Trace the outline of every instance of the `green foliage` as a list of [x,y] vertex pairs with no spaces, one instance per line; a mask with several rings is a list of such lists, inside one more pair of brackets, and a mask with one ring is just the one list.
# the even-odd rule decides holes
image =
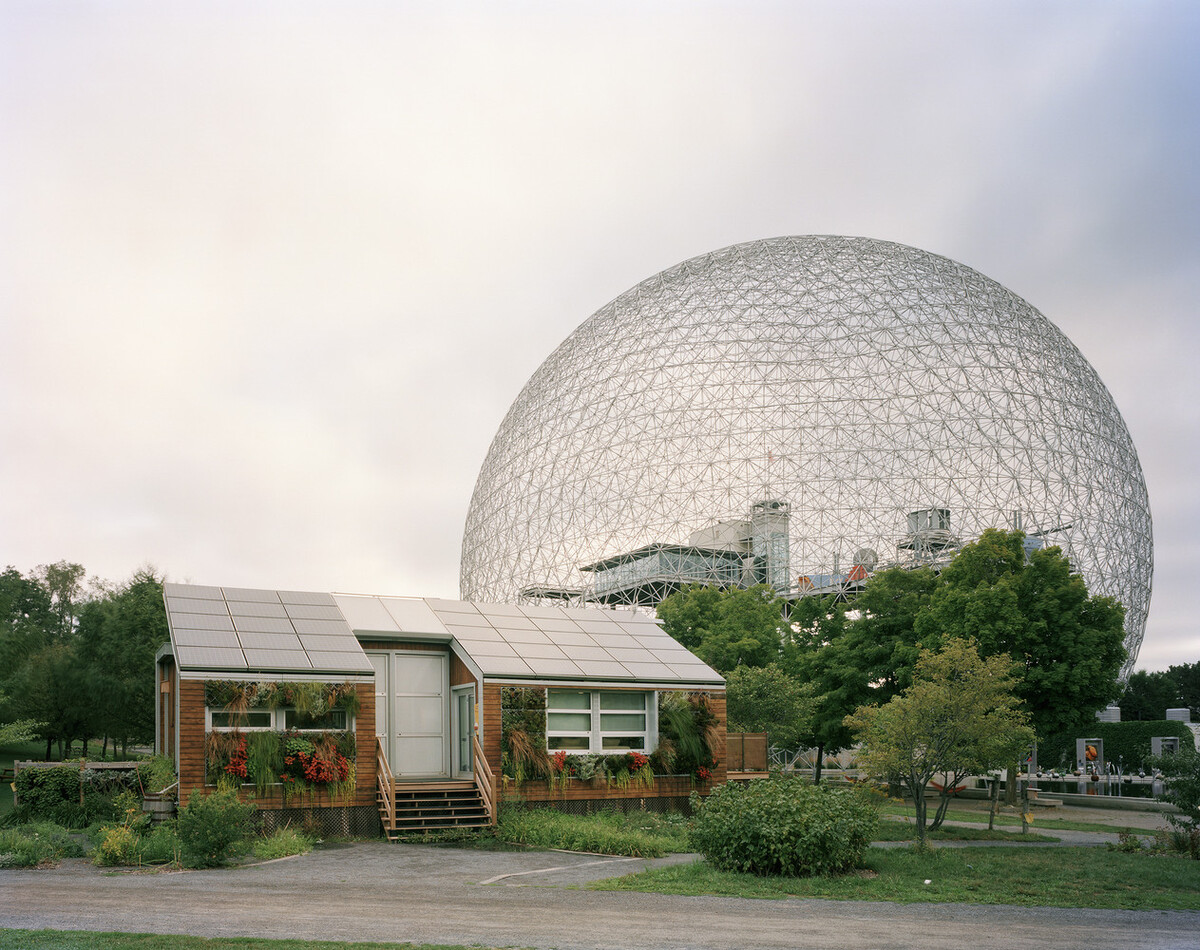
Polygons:
[[550,760],[546,750],[546,694],[544,688],[520,687],[504,687],[501,694],[501,721],[502,775],[519,785],[530,778],[551,776]]
[[495,833],[499,841],[541,848],[552,848],[593,853],[653,857],[686,850],[687,842],[683,826],[660,816],[650,816],[644,813],[622,814],[610,809],[588,816],[568,815],[553,808],[528,808],[520,805],[508,804],[501,808]]
[[349,716],[356,716],[360,707],[360,700],[354,683],[300,682],[209,680],[204,682],[206,706],[237,714],[252,709],[292,708],[304,716],[318,720],[334,709],[344,709]]
[[162,579],[147,569],[136,572],[128,582],[108,590],[99,598],[87,602],[80,611],[76,646],[80,662],[86,670],[88,694],[94,707],[93,733],[109,735],[125,745],[132,741],[147,742],[153,740],[156,693],[156,686],[152,671],[157,650],[168,640],[168,629],[162,591]]
[[1103,740],[1106,761],[1115,764],[1119,762],[1126,772],[1147,766],[1151,755],[1151,737],[1178,737],[1181,747],[1194,747],[1194,736],[1183,722],[1161,720],[1112,723],[1093,721],[1077,728],[1039,739],[1038,754],[1039,764],[1043,767],[1074,767],[1077,738],[1095,737]]
[[1136,671],[1130,676],[1119,702],[1123,720],[1161,720],[1168,708],[1190,708],[1193,721],[1200,719],[1200,661],[1190,664],[1172,665],[1165,671],[1152,672]]
[[[926,785],[939,773],[945,773],[944,786],[953,787],[963,776],[982,772],[1010,761],[1032,746],[1034,735],[1012,692],[1015,681],[1012,662],[1005,653],[982,659],[973,641],[949,640],[939,652],[923,651],[917,663],[910,686],[883,706],[862,706],[846,720],[847,727],[862,743],[858,762],[873,778],[905,784],[913,797],[919,841],[926,842]],[[934,826],[939,825],[949,800],[945,795]]]
[[161,792],[176,783],[176,773],[173,759],[167,756],[154,755],[146,758],[138,763],[138,773],[142,788],[144,792],[154,794]]
[[725,673],[741,666],[765,666],[780,660],[785,624],[783,617],[783,602],[768,585],[760,585],[747,589],[721,589],[703,585],[690,585],[665,598],[657,607],[657,614],[669,634],[719,672]]
[[14,809],[18,821],[45,820],[73,828],[82,828],[98,820],[114,820],[117,816],[113,798],[123,791],[134,790],[138,787],[136,770],[106,770],[82,769],[77,763],[46,768],[26,768],[17,774],[15,781],[19,805]]
[[[1173,804],[1179,809],[1179,814],[1170,815],[1168,820],[1179,830],[1193,836],[1200,836],[1200,752],[1193,746],[1182,747],[1179,752],[1152,758],[1149,762],[1163,774],[1165,780],[1164,799]],[[1200,857],[1200,853],[1194,853],[1193,857]]]
[[271,785],[278,783],[284,767],[284,744],[281,740],[281,736],[272,732],[248,732],[246,736],[246,765],[249,779],[254,783],[256,791],[261,795],[266,794]]
[[691,836],[692,845],[717,869],[758,874],[811,875],[843,872],[861,865],[878,820],[876,808],[861,792],[805,783],[797,780],[768,779],[742,783],[730,783],[717,787],[706,800],[692,794],[696,816]]
[[83,848],[70,835],[69,830],[50,822],[34,822],[0,830],[0,868],[37,867],[55,863],[63,858],[83,856]]
[[675,774],[691,774],[705,779],[717,763],[714,753],[719,735],[719,722],[711,708],[709,695],[701,692],[690,693],[672,691],[659,693],[659,746],[670,750],[670,771]]
[[177,823],[177,832],[182,846],[184,858],[190,866],[211,867],[223,865],[234,855],[236,847],[248,833],[250,819],[254,809],[253,805],[241,802],[233,786],[223,785],[206,796],[198,789],[193,789],[187,803],[180,808]]
[[911,684],[913,670],[922,648],[935,649],[948,638],[975,639],[983,657],[1007,653],[1018,663],[1014,694],[1022,699],[1039,736],[1084,726],[1117,693],[1117,675],[1124,658],[1122,608],[1109,598],[1091,596],[1058,547],[1038,550],[1025,559],[1022,533],[988,530],[975,542],[966,545],[940,575],[928,570],[887,570],[870,578],[859,596],[850,604],[799,602],[795,616],[798,651],[794,666],[803,681],[813,683],[818,702],[813,739],[829,749],[845,748],[851,740],[842,718],[861,705],[884,704]]
[[767,732],[771,743],[789,749],[799,748],[804,736],[811,732],[811,721],[815,705],[811,686],[804,684],[775,664],[762,667],[740,666],[728,674],[726,680],[727,715],[730,731]]
[[314,840],[302,832],[289,828],[281,828],[269,836],[255,840],[252,850],[256,858],[260,860],[273,860],[284,857],[308,853],[314,847]]

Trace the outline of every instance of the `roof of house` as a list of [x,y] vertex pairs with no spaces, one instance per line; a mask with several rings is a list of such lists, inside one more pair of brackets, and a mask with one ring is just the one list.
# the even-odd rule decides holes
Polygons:
[[428,598],[295,592],[166,584],[164,590],[173,649],[180,669],[235,673],[268,672],[337,676],[370,674],[374,670],[359,640],[418,640],[453,643],[487,679],[530,680],[588,680],[648,682],[677,688],[723,686],[723,678],[668,635],[654,618],[619,610],[476,603]]

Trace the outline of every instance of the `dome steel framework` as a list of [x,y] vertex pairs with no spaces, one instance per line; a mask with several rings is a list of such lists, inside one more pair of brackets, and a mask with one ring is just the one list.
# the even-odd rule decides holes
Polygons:
[[471,500],[463,541],[460,586],[466,600],[510,601],[544,595],[611,602],[646,602],[690,580],[769,581],[791,597],[860,579],[876,566],[936,560],[989,527],[1021,527],[1032,537],[1062,546],[1093,592],[1113,596],[1126,607],[1127,674],[1142,639],[1151,591],[1152,537],[1148,499],[1135,448],[1112,398],[1091,366],[1063,334],[1027,302],[968,266],[912,247],[864,238],[805,235],[749,242],[690,259],[635,286],[585,320],[538,368],[510,408],[487,453]]

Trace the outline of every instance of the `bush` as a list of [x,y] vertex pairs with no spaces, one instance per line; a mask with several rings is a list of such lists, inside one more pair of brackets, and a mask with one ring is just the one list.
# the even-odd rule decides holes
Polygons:
[[114,805],[114,798],[121,792],[137,787],[137,773],[133,770],[103,770],[82,768],[77,764],[66,764],[47,768],[29,767],[18,773],[14,781],[19,803],[14,813],[19,821],[46,821],[72,828],[82,828],[97,821],[112,821],[121,818]]
[[253,812],[253,805],[241,802],[235,789],[229,786],[222,786],[207,796],[198,789],[193,789],[187,803],[180,808],[177,823],[177,831],[187,863],[191,866],[202,867],[220,866],[236,853],[236,847],[248,834],[250,818]]
[[303,833],[290,828],[281,828],[269,836],[256,840],[253,846],[253,852],[256,858],[266,861],[294,855],[305,854],[312,850],[314,843],[312,839]]
[[809,875],[841,872],[860,866],[878,822],[876,807],[860,792],[788,779],[765,779],[744,783],[730,783],[717,787],[705,801],[693,793],[692,801],[696,816],[691,838],[693,846],[717,869],[761,874]]
[[67,829],[49,822],[37,822],[0,831],[0,868],[31,867],[52,864],[63,858],[83,856],[83,849],[70,835]]
[[176,776],[174,762],[169,756],[155,755],[147,758],[138,763],[138,771],[144,793],[156,794],[173,785],[176,781]]
[[140,864],[157,864],[178,865],[181,861],[182,846],[173,822],[156,825],[149,833],[142,836],[140,844]]

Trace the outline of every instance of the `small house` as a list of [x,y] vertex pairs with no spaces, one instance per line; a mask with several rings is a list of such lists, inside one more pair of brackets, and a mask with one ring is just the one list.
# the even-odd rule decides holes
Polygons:
[[163,589],[171,638],[157,656],[156,748],[176,761],[182,799],[223,779],[238,782],[269,824],[303,816],[329,834],[372,833],[381,823],[388,834],[492,823],[499,800],[516,794],[526,801],[556,801],[581,810],[600,802],[673,805],[726,779],[724,679],[665,633],[654,618],[619,610],[475,603],[448,600],[166,584]]

